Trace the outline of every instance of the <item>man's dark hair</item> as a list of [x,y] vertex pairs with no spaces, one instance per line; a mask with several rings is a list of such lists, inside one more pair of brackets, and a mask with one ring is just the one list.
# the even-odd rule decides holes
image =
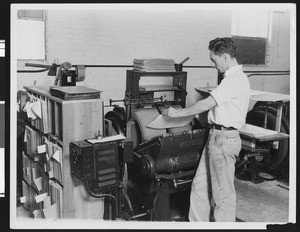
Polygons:
[[231,58],[235,58],[236,57],[236,53],[237,47],[233,39],[229,37],[226,37],[222,38],[217,38],[213,40],[210,41],[208,49],[213,52],[215,54],[220,56],[221,55],[224,53],[225,53],[229,54]]

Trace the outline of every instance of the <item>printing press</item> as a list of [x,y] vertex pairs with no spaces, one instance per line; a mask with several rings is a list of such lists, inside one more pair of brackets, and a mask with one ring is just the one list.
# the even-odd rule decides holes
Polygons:
[[128,172],[127,193],[131,201],[134,214],[145,214],[144,220],[159,221],[186,221],[189,207],[189,196],[191,183],[199,162],[200,156],[205,145],[207,136],[206,130],[202,129],[193,130],[190,125],[178,128],[162,129],[155,129],[147,128],[148,123],[155,119],[166,107],[159,107],[155,108],[139,109],[132,112],[138,124],[138,130],[141,134],[142,142],[134,149],[133,163],[128,163]]
[[[113,219],[152,221],[188,221],[188,215],[190,191],[192,181],[208,136],[208,129],[201,127],[201,123],[196,119],[191,123],[183,127],[157,129],[149,128],[147,125],[170,107],[185,107],[186,87],[186,72],[172,72],[173,78],[173,85],[170,90],[175,92],[174,97],[171,101],[162,98],[155,98],[153,88],[149,91],[139,88],[140,75],[147,75],[147,73],[128,70],[125,96],[125,100],[111,100],[109,105],[114,106],[113,110],[106,113],[105,118],[104,138],[92,139],[70,143],[71,173],[85,183],[87,191],[94,197],[105,196],[105,208],[104,219]],[[123,101],[125,108],[111,104],[118,101]],[[123,134],[127,136],[108,141],[104,141],[107,138],[112,138]]]

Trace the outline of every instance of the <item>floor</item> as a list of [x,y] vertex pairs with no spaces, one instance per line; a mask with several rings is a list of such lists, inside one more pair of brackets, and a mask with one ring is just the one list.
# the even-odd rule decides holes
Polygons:
[[289,218],[289,186],[284,182],[277,180],[267,181],[257,184],[255,184],[249,181],[245,181],[236,179],[235,183],[237,195],[237,218],[242,221],[249,222],[288,222]]
[[[237,195],[237,213],[236,217],[238,222],[288,222],[289,200],[289,188],[288,184],[284,181],[277,180],[267,181],[257,184],[255,184],[247,180],[243,180],[235,179],[235,183]],[[32,217],[22,206],[17,207],[17,218],[28,218]]]

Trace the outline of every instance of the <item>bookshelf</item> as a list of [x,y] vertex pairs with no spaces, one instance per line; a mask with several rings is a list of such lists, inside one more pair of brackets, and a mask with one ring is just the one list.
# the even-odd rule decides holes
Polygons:
[[103,100],[97,99],[63,100],[53,96],[49,92],[51,86],[23,86],[31,100],[41,102],[41,116],[34,119],[26,119],[25,140],[26,144],[26,148],[23,154],[23,177],[22,181],[23,189],[23,197],[20,199],[24,206],[37,218],[66,219],[76,218],[81,219],[103,219],[104,205],[103,200],[90,197],[84,188],[83,184],[71,175],[69,149],[69,143],[95,137],[100,134],[103,135]]

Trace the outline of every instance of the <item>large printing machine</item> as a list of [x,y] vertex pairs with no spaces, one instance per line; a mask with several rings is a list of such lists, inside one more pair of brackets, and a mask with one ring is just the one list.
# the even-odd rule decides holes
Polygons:
[[[106,200],[104,218],[111,219],[163,221],[187,221],[189,205],[190,186],[200,159],[201,154],[206,142],[208,129],[200,128],[197,120],[190,124],[182,127],[166,129],[153,129],[146,126],[170,106],[177,107],[185,106],[185,97],[188,92],[181,88],[179,97],[176,101],[158,100],[152,97],[153,101],[149,100],[149,95],[145,101],[136,100],[141,98],[141,93],[133,93],[132,89],[127,89],[125,96],[125,110],[121,107],[114,105],[114,109],[105,115],[105,137],[98,140],[93,139],[82,141],[75,141],[70,144],[70,151],[71,167],[73,175],[85,182],[89,193],[95,197],[104,196]],[[127,78],[127,88],[131,88],[132,84],[135,80]],[[181,72],[185,77],[187,72]],[[126,140],[122,135],[126,135]]]

